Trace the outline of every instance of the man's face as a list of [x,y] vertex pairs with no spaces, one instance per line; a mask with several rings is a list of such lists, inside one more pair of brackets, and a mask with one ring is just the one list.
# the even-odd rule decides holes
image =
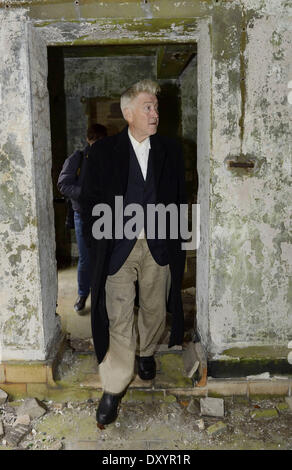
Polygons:
[[131,133],[137,141],[141,142],[148,137],[156,133],[159,120],[158,107],[158,101],[156,96],[145,92],[141,92],[131,103],[130,107],[125,110],[125,117],[128,122]]

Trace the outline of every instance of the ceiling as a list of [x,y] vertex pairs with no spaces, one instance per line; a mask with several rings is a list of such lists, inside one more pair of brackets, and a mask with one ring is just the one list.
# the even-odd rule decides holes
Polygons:
[[149,56],[156,57],[157,79],[177,79],[197,52],[196,44],[188,44],[142,45],[110,46],[72,46],[62,47],[64,58],[107,57],[130,57],[128,56],[142,57]]

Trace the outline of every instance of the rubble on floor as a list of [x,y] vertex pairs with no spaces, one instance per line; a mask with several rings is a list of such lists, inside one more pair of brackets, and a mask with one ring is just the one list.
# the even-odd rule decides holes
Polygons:
[[0,405],[1,405],[6,402],[7,398],[8,398],[8,394],[3,390],[0,389]]
[[116,450],[120,449],[129,450],[159,450],[224,449],[292,449],[292,411],[289,405],[291,397],[248,398],[238,396],[221,398],[213,397],[199,398],[188,396],[177,396],[171,395],[172,401],[158,400],[145,400],[142,395],[140,400],[122,402],[117,420],[102,431],[97,428],[95,414],[99,402],[98,398],[80,402],[56,402],[44,400],[40,402],[34,399],[28,399],[2,403],[0,407],[0,449],[49,450]]
[[45,406],[36,399],[34,398],[30,398],[32,399],[27,399],[21,404],[17,410],[17,416],[19,416],[28,415],[30,419],[38,418],[47,412]]
[[289,407],[292,412],[292,397],[286,397],[285,400]]
[[207,431],[208,435],[212,435],[220,433],[227,430],[227,426],[224,422],[220,421],[218,421],[218,422],[208,427],[206,431]]
[[220,398],[217,398],[208,397],[204,398],[201,398],[200,401],[201,414],[203,415],[219,417],[224,417],[224,400]]

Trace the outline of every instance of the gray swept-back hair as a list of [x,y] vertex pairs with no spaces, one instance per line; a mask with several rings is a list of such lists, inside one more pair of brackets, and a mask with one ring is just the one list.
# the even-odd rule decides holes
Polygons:
[[121,95],[120,102],[120,106],[122,111],[127,107],[129,106],[130,102],[142,92],[148,93],[150,94],[157,95],[160,90],[160,87],[158,83],[153,81],[149,79],[145,79],[136,83],[129,88]]

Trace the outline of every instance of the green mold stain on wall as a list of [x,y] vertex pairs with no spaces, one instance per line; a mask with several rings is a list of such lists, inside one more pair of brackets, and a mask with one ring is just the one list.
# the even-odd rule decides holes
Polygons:
[[19,245],[16,249],[17,253],[15,254],[10,255],[8,259],[11,266],[14,267],[22,262],[21,255],[22,251],[28,249],[28,247],[24,245]]
[[223,135],[227,135],[229,136],[236,135],[238,125],[237,120],[237,115],[236,113],[229,110],[227,113],[226,118],[227,116],[228,125],[224,127],[223,131],[222,132]]
[[283,59],[285,54],[284,49],[280,47],[282,44],[283,40],[282,36],[278,31],[274,31],[270,40],[270,42],[272,45],[276,50],[273,51],[273,56],[274,60],[278,61]]
[[[23,349],[24,344],[28,347],[35,349],[39,348],[39,332],[37,331],[32,335],[30,324],[26,322],[33,317],[37,317],[37,307],[29,305],[29,299],[25,297],[23,302],[16,299],[14,299],[14,305],[8,307],[8,309],[11,315],[10,315],[9,319],[5,321],[2,332],[3,336],[3,345],[7,347],[12,347],[15,349]],[[16,312],[21,304],[27,305],[26,310],[27,316],[20,315],[16,313]]]
[[257,263],[260,264],[263,262],[264,262],[264,258],[263,251],[264,245],[260,237],[260,233],[258,231],[254,231],[256,232],[252,234],[251,241],[251,249],[254,251]]
[[241,17],[242,15],[241,6],[237,5],[231,5],[229,9],[222,8],[214,9],[213,16],[213,25],[212,30],[214,50],[213,49],[214,59],[219,62],[224,61],[228,61],[231,66],[232,60],[237,60],[240,50],[241,24]]
[[279,32],[275,31],[274,31],[270,40],[270,42],[273,46],[277,47],[281,45],[282,43],[282,36]]
[[281,61],[284,57],[285,53],[284,55],[284,51],[283,49],[279,49],[279,50],[274,52],[273,55],[274,60],[279,61]]
[[273,238],[273,245],[276,253],[276,257],[278,257],[278,259],[281,259],[282,253],[281,243],[285,242],[291,244],[292,244],[292,236],[288,229],[282,221],[278,227],[279,231],[277,235]]
[[288,283],[287,300],[289,306],[290,304],[290,312],[292,309],[292,276],[289,276]]
[[18,179],[24,175],[21,169],[25,168],[25,160],[19,146],[14,143],[15,135],[11,134],[7,139],[6,143],[3,144],[0,149],[0,167],[1,179],[2,181],[0,185],[0,221],[5,222],[10,222],[10,229],[14,232],[21,232],[27,224],[27,220],[25,214],[27,211],[27,205],[23,196],[20,192],[18,186]]
[[290,135],[289,123],[278,120],[277,125],[272,124],[272,125],[269,126],[269,134],[274,137],[275,140],[277,141],[284,138],[287,138],[287,135]]
[[20,147],[15,144],[16,136],[15,134],[10,134],[7,138],[7,142],[3,144],[3,145],[0,149],[1,160],[0,161],[0,169],[1,173],[11,172],[13,167],[18,167],[25,168],[25,161]]
[[247,42],[247,23],[245,10],[243,8],[242,15],[241,23],[240,46],[240,81],[241,103],[241,115],[239,121],[240,132],[241,146],[241,154],[242,152],[242,147],[244,136],[244,131],[246,104],[246,63],[245,54]]

